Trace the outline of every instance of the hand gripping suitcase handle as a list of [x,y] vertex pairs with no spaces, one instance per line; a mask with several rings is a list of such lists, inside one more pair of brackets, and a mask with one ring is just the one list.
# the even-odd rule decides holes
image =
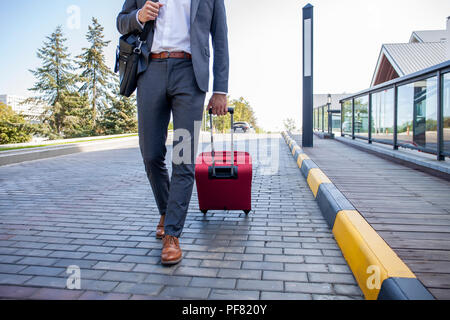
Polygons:
[[[228,112],[230,113],[231,117],[231,173],[233,176],[234,170],[234,118],[234,108],[228,108]],[[211,139],[212,161],[212,165],[213,175],[216,176],[215,155],[214,141],[213,130],[213,120],[212,122],[213,111],[211,107],[209,110],[210,117]]]

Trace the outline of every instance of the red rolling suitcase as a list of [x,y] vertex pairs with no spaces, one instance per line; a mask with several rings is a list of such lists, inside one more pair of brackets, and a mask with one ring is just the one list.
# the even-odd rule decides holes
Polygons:
[[195,174],[198,197],[200,210],[205,214],[210,210],[243,210],[247,215],[251,210],[252,165],[252,160],[250,154],[246,152],[235,152],[233,142],[234,109],[230,108],[231,118],[231,151],[214,151],[214,139],[212,129],[212,110],[209,111],[210,115],[211,137],[212,152],[201,153],[197,158]]

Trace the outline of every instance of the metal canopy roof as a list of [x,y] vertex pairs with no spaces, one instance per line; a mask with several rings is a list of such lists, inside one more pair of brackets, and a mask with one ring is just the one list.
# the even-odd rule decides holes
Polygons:
[[410,41],[411,43],[415,39],[419,42],[423,43],[430,42],[441,42],[446,40],[447,36],[447,31],[445,30],[427,30],[423,31],[414,31],[411,36]]
[[410,43],[388,44],[384,44],[380,53],[380,57],[373,78],[371,85],[373,85],[380,66],[381,59],[384,55],[400,77],[406,75],[431,67],[446,61],[446,44],[442,42],[434,42],[430,43]]

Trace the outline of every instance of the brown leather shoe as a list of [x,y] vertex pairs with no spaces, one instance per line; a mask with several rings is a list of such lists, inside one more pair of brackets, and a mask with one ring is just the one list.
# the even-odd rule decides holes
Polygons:
[[167,235],[165,235],[163,239],[163,247],[161,257],[161,263],[164,265],[174,265],[179,263],[182,259],[182,251],[179,245],[179,239],[173,236]]
[[165,215],[162,215],[159,223],[156,230],[156,238],[159,239],[163,239],[165,235],[164,224],[165,219]]

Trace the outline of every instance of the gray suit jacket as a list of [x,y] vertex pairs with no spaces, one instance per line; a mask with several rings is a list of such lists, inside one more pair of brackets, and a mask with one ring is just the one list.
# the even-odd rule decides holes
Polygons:
[[[209,62],[210,58],[209,39],[211,33],[214,52],[214,62],[213,67],[214,79],[213,92],[228,92],[229,59],[226,14],[224,0],[192,0],[191,7],[191,17],[190,36],[193,67],[198,86],[202,91],[207,92],[209,83]],[[122,35],[134,32],[139,32],[143,31],[136,19],[137,11],[144,6],[146,0],[126,0],[122,9],[117,18],[117,28]],[[147,69],[150,58],[150,51],[152,46],[154,33],[150,32],[145,46],[143,46],[143,54],[139,62],[138,73],[142,73]]]

